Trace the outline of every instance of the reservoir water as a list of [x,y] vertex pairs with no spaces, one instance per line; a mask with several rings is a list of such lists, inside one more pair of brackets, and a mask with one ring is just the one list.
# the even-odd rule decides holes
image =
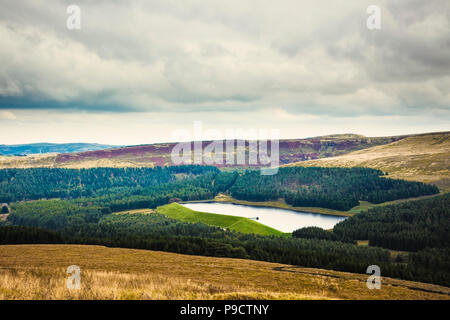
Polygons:
[[[291,210],[267,207],[263,207],[240,205],[228,203],[210,202],[197,203],[185,203],[181,205],[196,211],[197,211],[228,215],[250,218],[261,223],[283,232],[290,232],[303,227],[316,226],[325,229],[329,229],[333,228],[335,224],[345,219],[346,217],[319,214],[304,212],[300,212]],[[258,216],[258,220],[254,219]]]

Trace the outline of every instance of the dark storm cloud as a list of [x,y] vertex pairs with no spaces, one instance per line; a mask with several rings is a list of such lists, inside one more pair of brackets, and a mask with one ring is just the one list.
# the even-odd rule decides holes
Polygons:
[[50,100],[32,99],[28,97],[0,97],[0,106],[7,106],[7,109],[13,110],[16,109],[41,110],[57,110],[64,109],[70,111],[85,110],[97,112],[101,111],[116,112],[128,112],[139,111],[131,107],[127,107],[111,103],[107,103],[108,100],[105,96],[103,100],[99,94],[98,99],[92,99],[91,102],[85,100],[61,102],[61,101]]

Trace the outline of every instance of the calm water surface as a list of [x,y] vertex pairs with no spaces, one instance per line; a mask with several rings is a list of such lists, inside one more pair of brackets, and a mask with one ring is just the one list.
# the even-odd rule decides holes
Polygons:
[[240,205],[227,203],[212,202],[208,203],[186,203],[182,205],[193,210],[204,212],[237,216],[249,218],[260,218],[256,221],[281,231],[284,232],[291,232],[302,227],[315,226],[325,229],[329,229],[333,228],[335,224],[345,219],[345,217],[326,215],[304,212],[299,212],[291,210],[275,208]]

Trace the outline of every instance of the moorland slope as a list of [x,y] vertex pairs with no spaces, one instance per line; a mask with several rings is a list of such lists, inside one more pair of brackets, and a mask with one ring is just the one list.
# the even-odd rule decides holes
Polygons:
[[[380,290],[369,290],[366,285],[367,275],[356,274],[240,259],[205,257],[144,250],[127,249],[82,245],[1,245],[0,250],[0,299],[446,299],[450,299],[450,289],[442,286],[386,278],[382,278],[382,286]],[[69,265],[78,265],[81,269],[81,290],[69,291],[66,287],[67,275],[66,270]]]
[[442,132],[440,133],[434,133],[410,136],[391,143],[352,152],[344,155],[289,164],[289,166],[304,166],[311,167],[315,166],[324,167],[367,167],[381,170],[388,173],[390,177],[436,184],[443,191],[450,191],[450,132]]

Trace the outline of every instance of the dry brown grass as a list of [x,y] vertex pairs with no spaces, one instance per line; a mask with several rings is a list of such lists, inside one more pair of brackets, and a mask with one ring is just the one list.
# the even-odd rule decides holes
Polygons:
[[64,268],[32,268],[28,269],[8,269],[0,271],[0,299],[87,299],[129,300],[146,299],[208,299],[213,298],[215,294],[224,294],[228,292],[219,286],[214,286],[206,283],[194,282],[188,279],[149,274],[134,274],[106,271],[84,270],[82,274],[82,285],[80,290],[69,290],[66,286],[67,275]]
[[[77,245],[0,245],[0,299],[450,299],[450,288],[414,282],[383,278],[381,290],[367,290],[366,283],[367,275],[363,275],[308,268],[302,268],[280,264],[238,259],[203,257],[152,251]],[[68,266],[75,264],[81,268],[81,290],[67,290],[66,285],[67,275],[65,271]]]
[[153,163],[145,163],[145,164],[134,161],[121,159],[89,159],[81,161],[73,161],[60,163],[56,162],[56,154],[38,154],[40,155],[32,154],[34,155],[20,156],[0,156],[0,168],[36,168],[40,167],[51,168],[60,168],[77,169],[86,168],[109,167],[117,168],[132,167],[153,167]]
[[287,165],[290,166],[313,166],[336,167],[353,167],[357,166],[368,167],[382,170],[389,173],[389,177],[418,181],[429,183],[435,183],[442,191],[450,191],[450,132],[436,133],[413,136],[388,144],[357,151],[340,156],[307,161]]
[[134,209],[130,210],[128,210],[117,212],[112,213],[118,215],[123,214],[152,214],[156,212],[154,209]]

